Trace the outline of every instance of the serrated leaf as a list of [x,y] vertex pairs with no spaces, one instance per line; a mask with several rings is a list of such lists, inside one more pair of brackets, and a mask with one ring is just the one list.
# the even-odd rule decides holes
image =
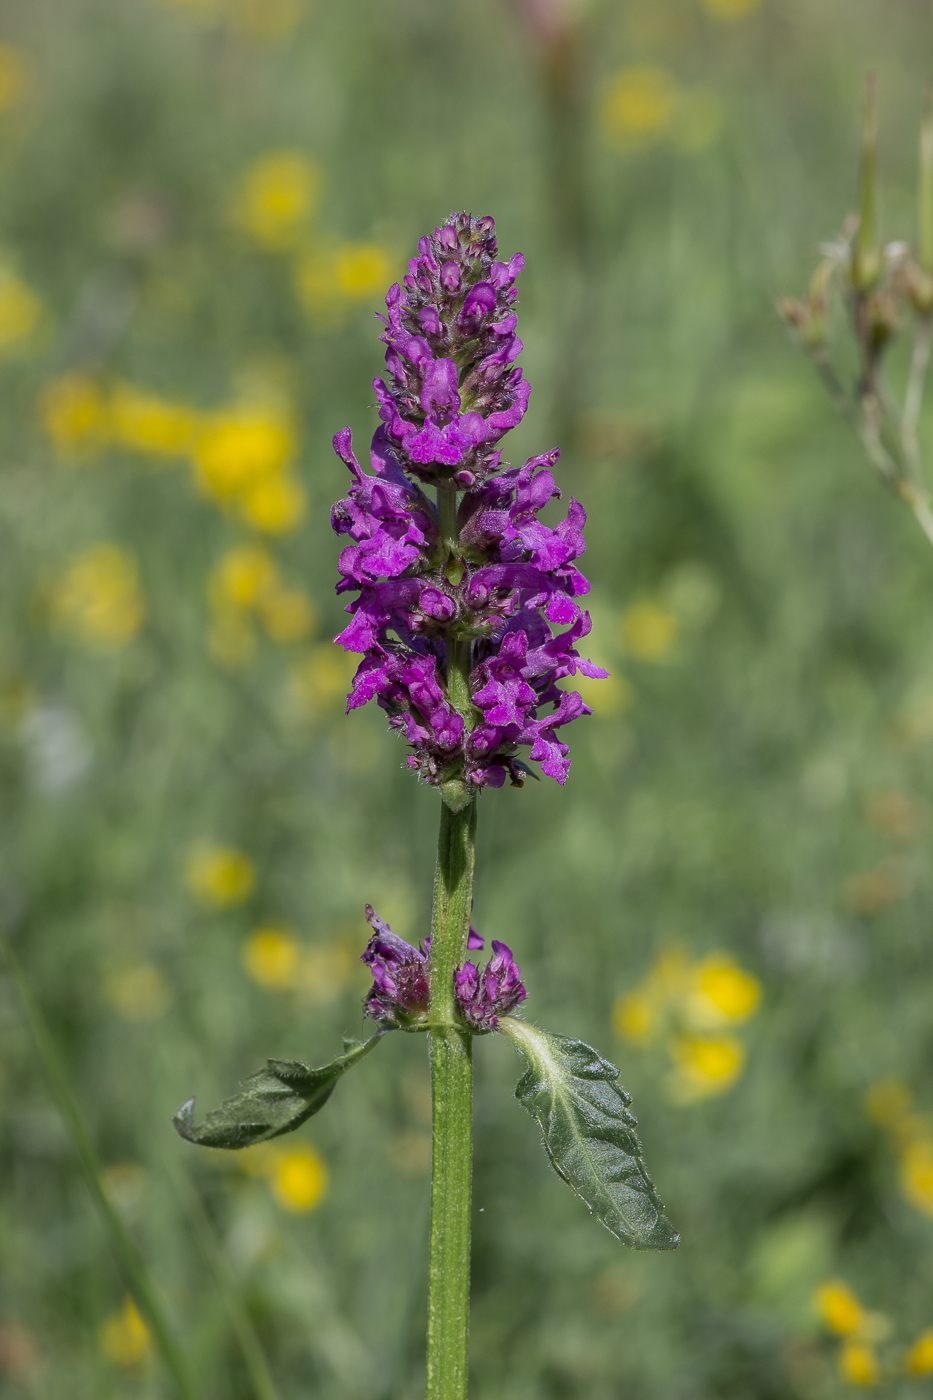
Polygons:
[[676,1249],[679,1237],[664,1214],[664,1208],[646,1168],[635,1128],[637,1120],[629,1111],[630,1096],[617,1082],[619,1071],[584,1042],[545,1032],[515,1018],[503,1017],[498,1028],[507,1034],[526,1059],[528,1068],[516,1087],[516,1097],[540,1124],[550,1162],[594,1214],[621,1242],[638,1249]]
[[296,1061],[272,1060],[245,1080],[237,1093],[208,1114],[202,1125],[194,1123],[194,1098],[187,1101],[172,1120],[178,1133],[190,1142],[215,1148],[238,1149],[294,1131],[324,1106],[342,1075],[372,1049],[385,1032],[380,1031],[365,1042],[350,1043],[344,1053],[322,1067],[313,1068]]

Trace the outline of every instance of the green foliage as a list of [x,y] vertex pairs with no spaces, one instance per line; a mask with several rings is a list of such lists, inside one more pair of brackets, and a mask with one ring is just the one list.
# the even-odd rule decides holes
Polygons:
[[526,1058],[529,1067],[516,1087],[516,1097],[540,1125],[548,1157],[558,1174],[571,1186],[605,1227],[623,1243],[639,1249],[674,1250],[679,1242],[644,1164],[640,1142],[634,1130],[637,1121],[628,1108],[632,1098],[617,1082],[619,1071],[585,1042],[549,1033],[514,1018],[504,1018],[500,1026]]
[[250,1075],[234,1095],[208,1114],[203,1124],[194,1123],[194,1099],[187,1100],[173,1119],[176,1130],[186,1141],[213,1148],[239,1149],[293,1132],[325,1105],[343,1074],[371,1051],[384,1032],[380,1031],[364,1042],[349,1043],[344,1053],[322,1067],[312,1068],[297,1061],[269,1060],[266,1066]]

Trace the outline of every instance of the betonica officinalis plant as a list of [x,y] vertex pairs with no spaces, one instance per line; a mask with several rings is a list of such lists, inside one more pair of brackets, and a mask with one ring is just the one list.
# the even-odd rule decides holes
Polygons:
[[[933,94],[928,90],[920,129],[916,247],[904,240],[880,241],[878,230],[876,79],[868,77],[861,164],[859,212],[848,215],[836,240],[819,245],[820,258],[804,299],[780,298],[777,309],[802,350],[809,356],[840,412],[857,433],[866,453],[885,485],[909,506],[929,542],[933,545],[933,516],[918,434],[933,333]],[[913,339],[903,390],[899,398],[885,372],[892,350],[905,325],[912,327]],[[840,368],[834,326],[840,309],[847,334],[849,364]]]
[[592,624],[580,602],[590,587],[576,564],[584,550],[585,511],[571,498],[565,519],[551,528],[538,515],[559,493],[553,474],[557,449],[512,468],[498,446],[525,414],[530,390],[520,367],[514,303],[523,257],[499,261],[492,218],[458,213],[422,241],[403,281],[389,289],[384,328],[388,377],[374,380],[381,422],[371,443],[371,475],[358,464],[348,428],[337,433],[333,446],[352,477],[348,494],[333,507],[332,526],[343,539],[337,592],[350,595],[348,624],[335,641],[361,658],[348,700],[348,711],[375,699],[409,747],[407,765],[439,799],[440,822],[431,928],[418,948],[404,941],[367,905],[371,935],[362,955],[374,978],[364,1006],[376,1030],[322,1067],[271,1060],[199,1126],[189,1100],[175,1119],[179,1133],[194,1143],[234,1150],[293,1131],[324,1106],[339,1078],[393,1030],[424,1035],[430,1059],[433,1103],[433,1149],[427,1345],[428,1400],[457,1400],[466,1395],[469,1299],[473,1042],[492,1033],[507,1036],[527,1064],[515,1096],[538,1121],[551,1164],[620,1242],[642,1249],[672,1249],[679,1243],[645,1167],[629,1101],[615,1067],[582,1041],[543,1031],[522,1016],[527,991],[510,947],[496,940],[484,965],[467,957],[484,946],[471,924],[475,826],[484,790],[522,786],[535,765],[562,785],[570,767],[564,727],[590,712],[571,685],[574,674],[607,675],[577,652]]

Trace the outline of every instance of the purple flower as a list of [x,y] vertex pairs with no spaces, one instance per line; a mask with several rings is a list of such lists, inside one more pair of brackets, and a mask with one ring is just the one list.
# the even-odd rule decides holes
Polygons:
[[[365,915],[374,932],[360,958],[373,973],[373,985],[364,1000],[364,1011],[378,1023],[388,1027],[415,1027],[427,1018],[430,990],[428,957],[431,944],[431,937],[425,938],[419,950],[394,934],[388,924],[377,916],[371,905],[365,905]],[[484,948],[484,941],[470,925],[466,948],[473,951]],[[493,948],[505,947],[494,943]],[[522,988],[519,999],[525,995]]]
[[[515,283],[524,259],[498,260],[493,221],[457,213],[421,243],[402,283],[389,289],[384,326],[387,374],[374,382],[381,421],[371,445],[372,476],[364,471],[353,454],[349,428],[334,437],[335,449],[353,475],[349,493],[332,508],[333,528],[348,539],[340,555],[338,593],[351,592],[349,623],[335,640],[362,657],[346,708],[376,700],[412,748],[407,765],[460,806],[484,786],[522,785],[528,769],[518,755],[522,748],[561,784],[569,771],[569,751],[555,731],[589,711],[578,694],[557,684],[577,673],[602,678],[607,673],[578,654],[576,644],[590,631],[590,618],[578,602],[590,589],[576,562],[584,551],[585,510],[571,498],[565,519],[552,527],[539,520],[540,511],[560,494],[552,473],[560,455],[556,449],[513,468],[502,465],[497,443],[524,415],[530,390],[516,361],[522,346],[515,333]],[[469,697],[448,695],[447,668],[451,645],[457,645],[458,666],[467,656]],[[424,491],[430,485],[456,506],[454,538],[441,538],[438,507]]]
[[455,976],[455,991],[460,1010],[471,1029],[478,1031],[496,1030],[499,1016],[508,1015],[526,996],[520,970],[506,944],[493,939],[492,946],[494,955],[480,971],[472,962],[466,962]]
[[393,933],[388,925],[376,915],[371,905],[366,905],[366,919],[375,931],[360,959],[370,967],[375,981],[364,1002],[365,1011],[377,1022],[386,1026],[411,1025],[425,1019],[428,1011],[429,985],[427,948],[417,949]]

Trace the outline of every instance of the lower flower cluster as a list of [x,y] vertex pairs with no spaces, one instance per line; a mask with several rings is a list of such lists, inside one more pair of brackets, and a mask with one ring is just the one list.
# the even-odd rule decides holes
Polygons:
[[[387,1027],[416,1028],[427,1020],[430,994],[429,965],[430,938],[417,949],[396,935],[368,904],[365,917],[374,931],[361,958],[373,973],[373,986],[364,1000],[364,1011],[377,1023]],[[468,960],[454,976],[456,1002],[467,1026],[475,1032],[495,1031],[500,1016],[509,1014],[526,996],[520,970],[506,944],[492,940],[493,957],[480,969]],[[485,946],[481,937],[470,928],[467,949],[478,950]]]

